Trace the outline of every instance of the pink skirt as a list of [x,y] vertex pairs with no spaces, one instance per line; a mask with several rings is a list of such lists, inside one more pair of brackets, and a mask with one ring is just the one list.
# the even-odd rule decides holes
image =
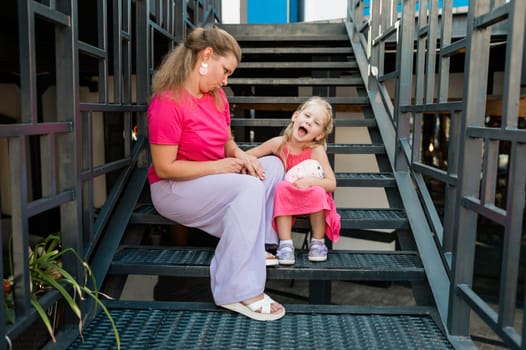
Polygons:
[[325,210],[325,218],[326,224],[325,233],[330,240],[335,242],[339,239],[341,226],[340,215],[337,213],[335,204],[332,195],[319,186],[315,186],[305,189],[300,189],[296,187],[291,183],[287,181],[281,181],[275,188],[274,202],[273,227],[277,232],[275,218],[279,216],[294,216],[305,215]]

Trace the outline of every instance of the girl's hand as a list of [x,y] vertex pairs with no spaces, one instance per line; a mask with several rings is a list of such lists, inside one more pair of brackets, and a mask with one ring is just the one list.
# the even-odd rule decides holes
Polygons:
[[306,189],[316,184],[321,179],[317,177],[307,176],[297,180],[294,182],[294,186],[300,189]]

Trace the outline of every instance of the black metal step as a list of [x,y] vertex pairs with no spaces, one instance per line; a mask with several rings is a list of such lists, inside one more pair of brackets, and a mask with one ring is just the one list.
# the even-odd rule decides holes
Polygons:
[[326,78],[313,78],[308,77],[304,78],[232,78],[228,79],[228,85],[246,85],[250,86],[255,85],[261,85],[274,86],[278,85],[282,86],[286,85],[303,86],[363,86],[363,80],[359,77]]
[[[338,208],[337,210],[341,217],[341,230],[350,230],[357,229],[364,230],[368,229],[372,230],[377,229],[405,229],[409,228],[408,221],[406,216],[403,210],[393,209],[360,209]],[[129,222],[130,224],[169,225],[175,224],[174,222],[159,215],[151,204],[144,204],[133,213]],[[307,218],[297,218],[295,226],[296,229],[309,229],[310,225]]]
[[[119,331],[121,340],[121,349],[131,350],[138,349],[227,349],[234,350],[257,349],[395,349],[454,349],[441,330],[437,315],[430,307],[363,307],[339,305],[285,305],[287,313],[282,319],[270,322],[255,321],[208,303],[184,302],[133,302],[114,301],[106,303]],[[90,349],[115,349],[116,345],[111,326],[105,315],[101,312],[87,325],[83,332],[83,337],[77,337],[68,348],[77,350]]]
[[[278,104],[292,104],[297,108],[299,104],[303,103],[308,100],[309,96],[303,96],[305,97],[297,96],[228,96],[228,99],[231,104],[238,103]],[[367,97],[324,97],[328,102],[334,105],[368,105],[369,101]]]
[[[341,227],[342,231],[347,230],[362,229],[360,230],[387,229],[408,229],[409,227],[407,216],[403,210],[397,209],[376,209],[336,208],[341,217]],[[294,228],[302,230],[310,230],[310,225],[308,217],[301,217],[296,220]],[[352,236],[347,234],[343,234],[341,235]]]
[[[293,104],[297,108],[298,105],[308,100],[310,96],[228,96],[228,99],[231,104],[236,103],[248,103],[271,104]],[[333,105],[353,105],[357,104],[364,105],[368,105],[369,101],[368,97],[324,97],[327,101]]]
[[[229,96],[228,99],[233,110],[246,110],[269,111],[287,111],[291,113],[297,109],[299,105],[305,102],[310,96],[243,96]],[[324,97],[332,104],[334,112],[362,112],[364,108],[368,108],[369,104],[369,101],[367,97]],[[276,92],[279,94],[279,88]],[[369,118],[370,120],[374,120],[373,118]]]
[[[327,148],[327,152],[331,154],[385,154],[385,150],[384,145],[376,144],[328,144]],[[248,142],[237,142],[238,146],[243,150],[247,150],[256,146],[261,143],[256,142],[252,143]]]
[[291,69],[311,69],[336,70],[342,70],[357,69],[358,67],[356,62],[349,61],[333,62],[335,61],[327,62],[323,62],[321,61],[317,62],[313,61],[299,62],[268,62],[253,61],[249,62],[241,62],[236,69],[235,74],[237,75],[240,70],[250,69],[252,73],[256,69],[280,69],[280,71]]
[[[235,126],[260,127],[286,127],[290,123],[291,119],[289,118],[261,118],[231,118],[231,126]],[[371,118],[363,119],[339,119],[334,119],[334,124],[337,128],[339,126],[346,127],[376,127],[376,120]]]
[[237,38],[249,36],[261,37],[262,36],[273,37],[277,35],[280,39],[286,37],[317,36],[329,36],[335,34],[346,35],[346,27],[344,23],[314,22],[298,22],[285,25],[277,24],[245,24],[241,25],[237,24],[220,24],[221,27]]
[[242,45],[249,45],[249,43],[261,45],[261,42],[276,43],[276,46],[286,43],[290,46],[290,42],[300,43],[304,43],[306,42],[314,44],[317,43],[329,43],[340,42],[348,44],[349,42],[349,38],[347,34],[337,34],[315,35],[291,36],[282,37],[277,33],[275,34],[249,35],[235,35],[236,40]]
[[[353,54],[353,49],[349,46],[345,47],[242,47],[243,61],[247,55],[268,55],[272,56],[277,55],[322,55],[326,56],[328,55],[332,56],[339,55],[349,56]],[[310,58],[313,56],[307,56]]]
[[396,182],[394,177],[392,173],[370,173],[340,172],[335,173],[338,187],[378,187],[391,188],[396,187]]
[[[416,253],[401,251],[367,251],[331,250],[326,262],[309,262],[308,257],[308,251],[296,249],[296,263],[292,266],[278,266],[267,269],[267,279],[323,280],[372,281],[412,281],[424,279],[424,270]],[[209,277],[209,267],[213,254],[213,247],[137,246],[122,246],[115,255],[109,273],[116,275],[124,275],[133,274],[186,277]]]

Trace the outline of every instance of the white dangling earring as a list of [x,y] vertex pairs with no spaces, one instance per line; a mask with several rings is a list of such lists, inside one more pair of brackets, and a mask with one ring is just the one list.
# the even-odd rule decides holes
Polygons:
[[207,74],[208,72],[208,64],[204,62],[202,62],[200,67],[199,69],[199,73],[203,76]]

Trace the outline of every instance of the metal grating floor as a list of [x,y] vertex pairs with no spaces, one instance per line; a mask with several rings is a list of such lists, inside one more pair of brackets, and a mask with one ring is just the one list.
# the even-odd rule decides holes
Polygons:
[[125,246],[117,252],[113,260],[115,262],[126,264],[140,264],[169,265],[173,264],[195,266],[209,266],[214,253],[213,249],[209,248],[196,248],[194,249],[186,247],[167,247],[161,246],[157,247],[137,246]]
[[[414,268],[419,269],[422,267],[419,257],[413,252],[379,252],[331,250],[327,261],[314,263],[308,260],[308,251],[296,249],[296,263],[293,268],[322,268],[326,267],[330,268],[375,269],[385,269],[385,270]],[[129,246],[125,246],[115,255],[114,263],[125,264],[168,265],[203,266],[209,266],[214,253],[212,248],[167,247]],[[287,268],[281,266],[277,268]]]
[[[306,279],[329,280],[405,280],[420,280],[424,278],[424,270],[420,260],[415,252],[398,251],[394,252],[335,250],[330,252],[326,262],[312,262],[308,260],[308,251],[297,249],[296,254],[296,263],[292,266],[277,266],[267,269],[267,277],[271,279]],[[172,247],[150,246],[123,246],[115,256],[109,272],[115,274],[148,274],[178,276],[208,277],[210,262],[213,256],[213,249],[206,247]]]
[[[122,308],[112,308],[111,311],[120,333],[122,349],[300,349],[431,349],[454,349],[429,313],[423,312],[396,314],[400,309],[372,314],[361,312],[349,313],[346,306],[309,306],[287,305],[287,316],[280,320],[271,322],[254,321],[208,304],[200,308],[176,309],[183,304],[204,304],[202,303],[169,303],[173,308],[142,305],[143,309],[135,309],[128,303]],[[68,349],[116,349],[111,326],[105,316],[99,313],[96,319],[84,329],[84,342],[79,337],[70,345]]]
[[406,220],[407,218],[403,210],[391,209],[341,209],[337,211],[342,215],[342,219],[352,219],[375,220]]
[[[406,214],[402,209],[364,209],[338,208],[337,210],[341,217],[342,230],[355,229],[405,229],[409,227]],[[130,219],[130,223],[135,224],[167,224],[165,225],[173,224],[173,221],[165,218],[158,214],[151,204],[143,204],[134,211]],[[304,217],[298,217],[295,226],[298,229],[310,229],[310,222]]]

